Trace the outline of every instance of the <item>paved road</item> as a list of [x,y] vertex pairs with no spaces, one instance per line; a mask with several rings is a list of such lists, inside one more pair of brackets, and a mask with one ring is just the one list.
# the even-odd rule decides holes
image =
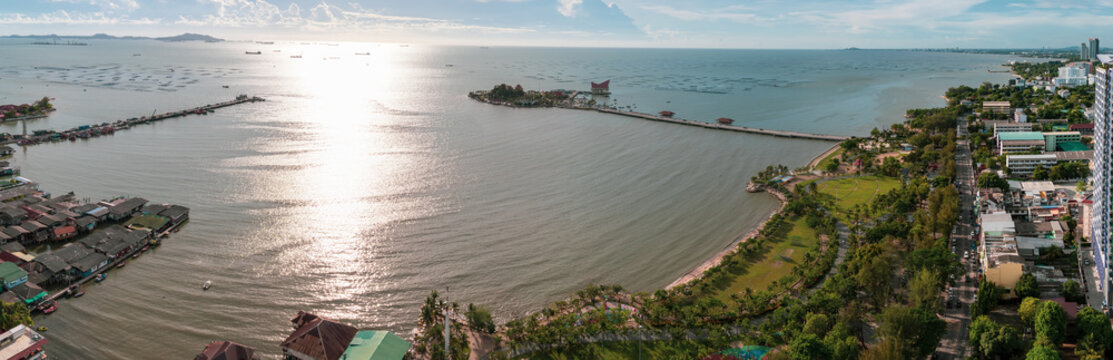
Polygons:
[[[972,235],[977,225],[977,217],[973,214],[976,185],[969,140],[961,139],[956,142],[956,175],[955,184],[960,193],[960,212],[959,221],[955,228],[958,234],[952,237],[952,247],[960,257],[965,277],[976,278],[977,256],[972,255],[970,260],[963,257],[964,252],[971,250],[971,246],[977,243],[977,237]],[[959,302],[958,306],[945,309],[944,318],[947,322],[947,331],[936,352],[940,359],[965,359],[969,353],[966,344],[969,322],[969,311],[976,289],[976,282],[972,280],[968,282],[964,281],[964,277],[960,277],[955,283],[951,290]],[[957,134],[960,138],[967,135],[966,122],[965,117],[959,117],[958,122]]]

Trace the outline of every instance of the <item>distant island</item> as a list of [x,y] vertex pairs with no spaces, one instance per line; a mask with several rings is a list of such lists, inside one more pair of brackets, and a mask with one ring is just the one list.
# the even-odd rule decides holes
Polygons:
[[226,40],[207,35],[191,33],[185,33],[180,35],[165,37],[120,36],[115,36],[102,33],[98,33],[90,36],[76,35],[59,35],[55,34],[39,35],[18,35],[14,34],[3,37],[7,38],[28,39],[82,39],[105,40],[154,40],[174,42],[191,41],[218,42],[222,42]]

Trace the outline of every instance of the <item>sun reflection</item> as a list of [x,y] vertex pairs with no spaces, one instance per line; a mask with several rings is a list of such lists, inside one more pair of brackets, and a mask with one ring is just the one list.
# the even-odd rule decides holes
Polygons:
[[374,101],[380,101],[399,80],[391,55],[382,51],[369,56],[306,54],[303,59],[293,59],[292,69],[300,80],[298,91],[309,98],[301,113],[287,115],[300,118],[311,137],[309,151],[298,155],[300,163],[309,165],[295,172],[296,179],[289,180],[292,188],[279,190],[306,203],[290,224],[290,232],[306,238],[295,252],[308,252],[289,255],[297,258],[282,263],[311,266],[301,270],[324,278],[314,285],[319,301],[352,305],[347,311],[359,311],[360,302],[355,298],[367,292],[378,272],[372,269],[378,265],[368,260],[375,252],[376,244],[368,238],[374,224],[386,221],[383,209],[378,209],[369,198],[391,193],[393,178],[408,165],[406,159],[391,154],[393,149],[403,145],[404,140],[384,126],[392,124],[391,116],[375,107]]

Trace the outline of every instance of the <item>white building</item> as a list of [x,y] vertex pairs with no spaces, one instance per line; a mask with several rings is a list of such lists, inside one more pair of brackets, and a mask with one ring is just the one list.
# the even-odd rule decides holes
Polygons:
[[1028,118],[1026,114],[1024,113],[1024,109],[1018,108],[1019,109],[1015,109],[1014,116],[1014,120],[1018,123],[1027,123]]
[[1113,85],[1113,71],[1105,67],[1113,63],[1113,55],[1097,55],[1098,59],[1103,64],[1096,69],[1094,139],[1093,145],[1094,157],[1091,163],[1093,184],[1091,231],[1092,248],[1102,290],[1105,294],[1105,304],[1113,303],[1113,291],[1110,291],[1109,265],[1111,245],[1110,236],[1110,215],[1111,178],[1113,178],[1113,158],[1111,158],[1111,144],[1113,133]]
[[1035,169],[1039,166],[1049,169],[1058,163],[1056,154],[1037,154],[1033,155],[1006,155],[1006,165],[1012,175],[1020,175],[1022,176],[1031,175]]
[[1058,86],[1078,86],[1085,85],[1089,82],[1087,78],[1088,72],[1088,67],[1078,63],[1070,63],[1072,64],[1058,68],[1059,76],[1053,79],[1053,83]]

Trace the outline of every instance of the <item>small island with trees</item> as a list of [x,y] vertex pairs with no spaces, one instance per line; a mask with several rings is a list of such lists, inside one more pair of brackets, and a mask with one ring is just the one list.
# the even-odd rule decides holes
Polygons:
[[45,97],[31,104],[13,105],[15,104],[0,105],[0,122],[14,121],[44,117],[49,113],[55,111],[54,107],[50,102],[51,98]]

